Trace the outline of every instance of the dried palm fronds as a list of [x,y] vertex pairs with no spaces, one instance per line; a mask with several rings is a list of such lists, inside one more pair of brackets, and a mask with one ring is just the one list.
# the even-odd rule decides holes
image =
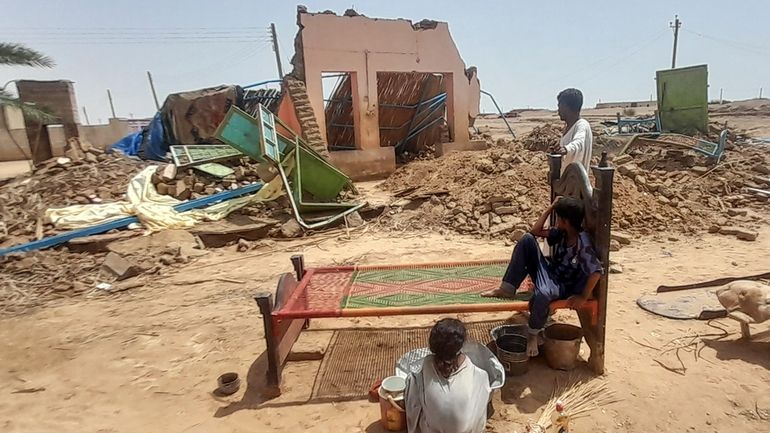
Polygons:
[[551,398],[545,406],[535,426],[533,426],[532,431],[546,431],[551,425],[551,417],[555,410],[557,401],[562,402],[571,420],[573,420],[587,416],[589,412],[609,404],[619,401],[615,396],[613,391],[609,389],[606,382],[601,380],[592,380],[594,381],[580,382],[571,381],[571,385],[563,387],[556,386],[555,391]]

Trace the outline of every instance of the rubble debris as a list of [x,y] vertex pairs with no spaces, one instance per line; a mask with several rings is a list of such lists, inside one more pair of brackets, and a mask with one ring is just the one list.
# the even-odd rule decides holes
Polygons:
[[106,255],[101,269],[113,275],[116,279],[118,281],[136,276],[143,272],[143,269],[131,261],[116,253],[111,252]]
[[551,147],[559,143],[562,135],[562,129],[558,126],[547,123],[544,125],[536,127],[529,133],[523,139],[524,148],[533,151],[546,151]]
[[290,238],[301,237],[304,233],[304,231],[296,219],[293,218],[281,225],[280,232],[283,237]]
[[[36,240],[38,227],[37,222],[48,208],[90,203],[122,200],[125,196],[126,186],[134,175],[148,164],[116,154],[99,154],[104,158],[95,162],[88,162],[84,159],[70,158],[71,162],[61,165],[58,157],[39,164],[31,174],[14,179],[0,186],[0,220],[5,224],[8,236],[5,241],[0,238],[0,248]],[[53,235],[59,232],[50,224],[44,221],[41,227],[43,236]],[[95,154],[96,149],[91,149],[87,154]],[[78,143],[76,139],[69,143]],[[77,147],[78,152],[83,152]]]

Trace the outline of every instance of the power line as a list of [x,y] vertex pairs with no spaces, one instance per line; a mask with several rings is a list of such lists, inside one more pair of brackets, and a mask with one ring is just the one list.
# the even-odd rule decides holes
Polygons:
[[722,44],[734,48],[746,51],[751,53],[770,57],[770,52],[763,51],[764,47],[755,46],[741,42],[736,41],[732,41],[727,39],[716,37],[705,34],[687,29],[682,29],[682,30],[695,35],[699,37],[711,40]]
[[654,38],[641,45],[635,50],[630,52],[625,56],[620,58],[615,62],[611,64],[607,67],[599,71],[579,84],[583,84],[592,80],[601,74],[606,72],[617,66],[622,63],[629,58],[635,55],[651,45],[655,42],[663,37],[668,30],[665,30],[660,33]]

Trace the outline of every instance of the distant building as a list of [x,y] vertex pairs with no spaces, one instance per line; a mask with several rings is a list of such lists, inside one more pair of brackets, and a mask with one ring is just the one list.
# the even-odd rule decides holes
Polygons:
[[601,102],[597,103],[595,107],[596,109],[609,108],[629,108],[648,107],[657,108],[657,101],[653,100],[647,100],[645,101],[630,101],[608,102]]

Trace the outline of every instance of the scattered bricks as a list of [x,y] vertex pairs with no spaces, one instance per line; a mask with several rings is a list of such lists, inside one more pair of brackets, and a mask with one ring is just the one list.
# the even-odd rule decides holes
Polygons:
[[737,234],[740,229],[740,228],[733,226],[725,226],[720,228],[719,233],[719,234],[726,235],[737,235]]
[[177,195],[176,184],[166,184],[167,186],[167,195],[171,196],[173,197]]
[[706,174],[709,170],[707,167],[699,166],[693,166],[691,169],[692,172],[697,175],[702,175]]
[[159,183],[156,185],[156,189],[159,195],[168,195],[168,185],[164,183]]
[[481,228],[482,232],[486,232],[490,230],[490,220],[489,215],[490,214],[486,213],[480,216],[480,218],[478,218],[478,222]]
[[302,228],[297,221],[297,220],[292,218],[281,226],[280,231],[283,237],[289,238],[293,238],[302,236],[304,232]]
[[217,192],[215,188],[213,187],[206,187],[203,192],[208,195],[211,195],[216,193]]
[[221,183],[224,188],[230,188],[232,184],[233,185],[236,184],[237,180],[234,175],[229,175],[223,178]]
[[719,225],[711,225],[708,230],[709,233],[716,233],[720,232],[721,228]]
[[203,183],[199,182],[198,182],[193,185],[193,192],[198,193],[203,193],[205,189],[205,185]]
[[486,213],[492,211],[492,207],[490,203],[485,203],[483,204],[475,207],[474,210],[479,212],[482,213]]
[[758,238],[758,233],[756,232],[744,229],[739,229],[736,234],[736,237],[741,240],[748,241],[754,241]]
[[160,174],[156,171],[151,176],[151,182],[153,185],[157,185],[161,183],[162,181]]
[[189,199],[192,192],[187,184],[184,180],[177,180],[176,185],[174,197],[180,200],[185,200]]
[[770,175],[770,167],[769,167],[765,164],[757,164],[751,169],[756,172],[767,175]]
[[234,174],[235,178],[237,181],[241,181],[245,179],[246,177],[246,171],[244,167],[243,166],[239,166],[234,169]]
[[500,203],[507,202],[509,199],[503,196],[492,196],[487,199],[487,202],[492,204],[496,203]]
[[612,263],[609,268],[609,272],[612,274],[619,274],[623,273],[623,266],[617,263]]
[[728,208],[727,211],[728,215],[733,217],[736,216],[745,216],[749,213],[747,209],[737,208]]
[[345,218],[347,226],[353,228],[361,226],[365,223],[358,211],[355,211],[350,214],[346,215]]
[[85,153],[85,160],[90,163],[97,163],[98,161],[98,160],[97,156],[91,153]]
[[79,145],[81,150],[86,153],[91,152],[94,150],[94,146],[89,142],[84,140],[79,140]]
[[495,212],[499,215],[505,215],[514,214],[518,212],[518,208],[514,206],[501,206],[497,208],[496,207]]
[[114,275],[118,281],[126,279],[140,274],[144,270],[115,252],[111,252],[107,254],[102,265],[102,270]]
[[641,175],[636,175],[634,178],[635,183],[639,184],[637,185],[645,186],[647,183],[647,181],[645,177]]
[[493,173],[495,169],[495,165],[492,160],[485,158],[483,158],[478,161],[476,165],[476,169],[482,172],[489,174]]
[[622,247],[619,241],[612,239],[610,242],[610,251],[613,252],[619,251]]
[[666,204],[671,204],[671,200],[670,200],[664,196],[663,197],[662,195],[658,197],[658,199],[661,203]]
[[502,219],[499,215],[492,213],[490,213],[490,222],[493,226],[494,225],[502,223]]
[[632,240],[632,238],[627,234],[622,232],[614,231],[611,234],[611,239],[613,240],[617,240],[620,244],[625,245],[630,245]]
[[631,164],[626,164],[619,167],[618,166],[618,171],[622,174],[629,177],[634,178],[637,174],[639,170],[639,168],[636,164],[630,163]]
[[621,155],[614,158],[612,161],[614,165],[619,166],[624,164],[633,160],[633,156],[626,154],[625,155]]
[[176,179],[177,173],[177,167],[173,164],[166,164],[162,169],[160,174],[161,178],[164,182],[169,182]]
[[504,222],[500,224],[493,227],[491,227],[490,232],[491,235],[495,235],[512,231],[515,227],[515,224],[511,222]]

